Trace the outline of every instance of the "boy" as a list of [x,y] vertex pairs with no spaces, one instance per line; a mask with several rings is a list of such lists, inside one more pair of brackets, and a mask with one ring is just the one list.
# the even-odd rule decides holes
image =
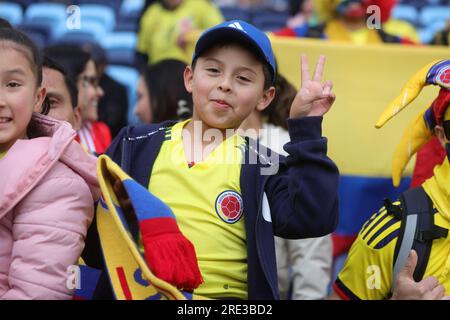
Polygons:
[[[331,82],[320,83],[325,59],[320,57],[312,81],[310,77],[306,57],[302,57],[302,87],[290,108],[289,130],[291,142],[284,146],[289,155],[286,159],[280,157],[278,171],[264,169],[275,164],[259,153],[262,148],[236,134],[230,135],[255,108],[261,111],[272,101],[274,94],[275,63],[270,41],[264,33],[244,21],[235,20],[218,25],[204,32],[196,44],[192,65],[187,67],[184,74],[185,87],[192,94],[194,106],[192,118],[180,123],[166,122],[160,124],[123,128],[106,153],[131,176],[167,204],[175,214],[181,231],[194,244],[204,283],[193,292],[210,298],[243,299],[279,299],[273,235],[289,238],[299,238],[323,236],[333,231],[337,223],[338,211],[338,169],[326,155],[326,139],[321,136],[322,115],[328,111],[335,99]],[[273,175],[264,175],[268,170]]]

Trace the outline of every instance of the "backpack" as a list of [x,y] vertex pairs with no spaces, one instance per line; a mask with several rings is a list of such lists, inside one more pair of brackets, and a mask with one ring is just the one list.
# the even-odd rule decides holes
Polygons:
[[401,221],[399,233],[394,252],[393,275],[391,294],[394,290],[395,280],[405,265],[411,249],[413,249],[417,252],[418,260],[416,268],[414,272],[413,277],[416,282],[420,281],[423,277],[428,263],[432,246],[433,240],[447,237],[448,233],[448,229],[440,227],[434,224],[434,214],[438,212],[433,207],[433,203],[422,187],[417,187],[405,191],[400,197],[400,205],[393,205],[390,200],[385,199],[384,202],[387,212],[393,215]]

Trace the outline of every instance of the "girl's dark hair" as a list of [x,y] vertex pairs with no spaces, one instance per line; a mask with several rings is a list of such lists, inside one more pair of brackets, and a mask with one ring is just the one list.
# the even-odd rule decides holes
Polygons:
[[0,28],[6,28],[11,29],[13,28],[11,24],[6,19],[0,18]]
[[75,80],[71,77],[63,66],[53,59],[47,56],[43,56],[43,67],[49,68],[50,69],[55,70],[61,73],[64,79],[64,81],[70,96],[72,107],[75,108],[78,104],[78,91]]
[[[15,49],[23,53],[23,54],[28,61],[32,70],[35,75],[36,79],[36,87],[40,86],[42,82],[42,58],[39,50],[30,38],[20,31],[9,26],[5,26],[0,28],[0,42],[9,42],[13,45]],[[41,113],[45,115],[49,112],[50,108],[50,104],[47,98],[43,101]]]
[[262,115],[266,117],[268,122],[277,126],[284,127],[282,128],[287,129],[287,118],[289,117],[289,113],[290,107],[297,93],[295,87],[291,84],[281,74],[277,74],[275,84],[275,96],[269,106],[262,111]]
[[32,70],[36,77],[36,85],[40,86],[42,82],[42,63],[41,56],[39,50],[35,44],[23,33],[15,29],[11,28],[0,28],[0,42],[9,42],[15,45],[15,49],[22,52],[27,60],[29,61]]
[[84,70],[88,62],[91,58],[90,54],[82,50],[80,47],[72,45],[55,45],[44,49],[44,55],[50,58],[60,64],[66,71],[71,78],[76,82],[79,76]]
[[141,73],[145,81],[146,86],[150,95],[153,118],[153,122],[157,123],[168,120],[188,119],[192,114],[192,96],[187,91],[184,85],[184,81],[183,74],[186,67],[185,63],[178,60],[168,59],[146,67]]

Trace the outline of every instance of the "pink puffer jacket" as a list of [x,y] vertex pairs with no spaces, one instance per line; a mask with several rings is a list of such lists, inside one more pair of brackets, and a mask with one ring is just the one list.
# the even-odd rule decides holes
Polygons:
[[78,143],[74,141],[75,132],[68,123],[57,121],[41,115],[33,114],[32,123],[43,133],[42,137],[17,141],[0,161],[0,299],[70,299],[73,292],[66,284],[68,277],[67,267],[75,265],[84,247],[85,236],[94,214],[94,200],[98,199],[99,191],[96,173],[96,159],[86,154]]

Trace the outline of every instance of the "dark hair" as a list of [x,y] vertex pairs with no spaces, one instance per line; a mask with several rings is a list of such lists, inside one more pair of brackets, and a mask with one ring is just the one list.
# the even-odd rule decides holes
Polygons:
[[287,129],[287,118],[289,117],[289,113],[290,107],[297,93],[295,87],[291,84],[282,75],[278,74],[276,78],[275,85],[275,96],[267,108],[262,111],[262,115],[266,117],[268,122],[275,125]]
[[0,28],[4,28],[11,29],[13,28],[11,24],[7,20],[0,17]]
[[289,13],[289,16],[295,16],[300,10],[301,12],[302,6],[305,0],[290,0],[289,3],[288,9]]
[[78,77],[84,70],[88,62],[91,58],[90,54],[84,51],[79,47],[72,45],[55,45],[44,49],[44,55],[52,59],[62,65],[70,77],[76,81]]
[[[37,47],[29,37],[20,31],[11,27],[4,27],[0,29],[0,42],[9,42],[15,45],[15,49],[23,53],[23,54],[28,61],[32,70],[35,75],[36,79],[36,87],[40,86],[42,82],[42,60],[40,52]],[[50,107],[50,103],[46,97],[43,102],[42,107],[41,113],[45,115],[49,113]]]
[[68,74],[64,67],[53,59],[47,56],[43,56],[43,67],[58,71],[62,74],[65,82],[65,84],[69,93],[72,106],[74,109],[78,104],[78,90],[76,84],[75,79]]
[[0,42],[9,42],[15,45],[15,49],[22,52],[27,60],[29,61],[32,70],[36,77],[36,86],[40,86],[42,82],[42,65],[41,56],[39,50],[35,44],[30,40],[30,38],[23,33],[13,28],[0,28]]
[[194,71],[198,58],[205,54],[205,52],[212,50],[214,48],[221,48],[230,45],[234,44],[238,45],[245,50],[254,56],[262,65],[263,72],[264,78],[264,90],[269,89],[272,84],[272,76],[271,69],[267,62],[259,55],[252,51],[248,46],[241,42],[237,41],[233,39],[218,39],[215,43],[199,54],[197,58],[192,62],[192,68]]
[[185,63],[181,61],[173,59],[167,59],[152,65],[145,67],[142,73],[147,88],[150,94],[151,104],[153,116],[153,122],[161,122],[167,120],[188,119],[192,114],[192,96],[187,91],[184,85],[184,81],[183,74],[186,67]]

